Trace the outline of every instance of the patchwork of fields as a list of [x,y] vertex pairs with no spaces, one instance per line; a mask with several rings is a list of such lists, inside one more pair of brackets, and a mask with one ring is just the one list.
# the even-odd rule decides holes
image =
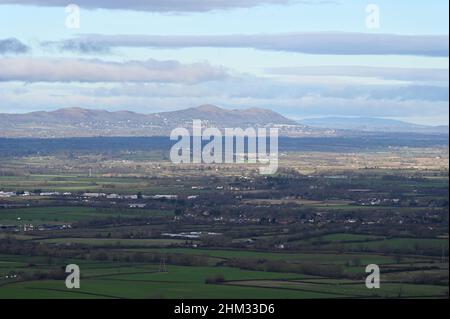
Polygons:
[[[248,271],[234,268],[217,266],[203,267],[174,266],[168,265],[163,273],[159,264],[98,262],[89,262],[81,260],[70,260],[71,263],[76,263],[80,266],[82,275],[81,290],[66,290],[64,280],[44,280],[19,282],[0,280],[0,298],[147,298],[258,298],[374,298],[378,297],[389,298],[436,298],[445,297],[448,292],[446,286],[407,284],[388,277],[382,282],[382,288],[378,290],[368,290],[363,280],[336,279],[300,274],[259,271]],[[7,273],[22,271],[36,271],[63,266],[62,260],[53,260],[51,266],[44,258],[3,255],[0,258],[0,274],[3,279]],[[282,259],[288,258],[292,261],[345,264],[345,260],[349,256],[335,255],[288,255],[275,253],[265,258]],[[200,251],[197,253],[221,259],[236,257],[240,253],[233,251]],[[393,262],[388,258],[381,256],[359,256],[365,262]],[[213,284],[206,282],[208,278],[213,278],[218,275],[224,278],[222,282]],[[258,258],[262,254],[250,253],[246,257]],[[412,258],[407,262],[421,262]],[[179,253],[187,253],[185,249]]]
[[[308,155],[292,153],[283,158],[281,173],[272,177],[260,177],[252,167],[231,166],[189,166],[175,170],[169,162],[146,162],[144,154],[120,153],[104,161],[104,155],[89,154],[7,159],[0,163],[0,247],[0,298],[14,299],[81,298],[131,298],[135,299],[190,298],[308,299],[313,298],[448,298],[448,169],[442,169],[440,158],[428,171],[414,167],[419,150],[410,150],[415,155],[402,154],[397,168],[381,168],[385,153],[358,154],[362,168],[349,167],[353,154],[339,154],[337,160],[328,154],[312,153]],[[70,290],[65,285],[67,264],[78,264],[81,270],[81,288]],[[381,270],[381,289],[366,288],[366,265],[377,264]],[[422,156],[427,164],[438,150]],[[307,163],[308,167],[300,167],[298,162]]]

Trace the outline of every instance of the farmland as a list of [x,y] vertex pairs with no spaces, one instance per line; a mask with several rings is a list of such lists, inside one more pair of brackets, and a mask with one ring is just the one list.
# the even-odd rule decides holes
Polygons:
[[[148,151],[115,149],[105,152],[49,149],[45,154],[28,153],[3,156],[0,165],[0,298],[160,299],[165,298],[276,298],[296,299],[307,298],[448,298],[448,150],[442,146],[433,148],[374,148],[368,152],[350,150],[337,152],[331,149],[306,151],[284,150],[278,174],[267,177],[258,175],[257,167],[250,165],[188,165],[176,167],[167,160],[167,154],[162,150]],[[81,289],[68,290],[65,285],[65,266],[76,263],[81,269]],[[366,289],[366,265],[377,264],[381,270],[381,289]]]
[[[262,271],[249,271],[226,267],[208,267],[168,266],[165,272],[160,272],[158,264],[125,264],[105,262],[89,263],[77,261],[83,272],[81,289],[76,291],[67,291],[62,280],[47,280],[1,283],[0,296],[6,298],[115,298],[235,298],[237,294],[243,298],[346,298],[350,297],[357,298],[387,297],[392,298],[444,297],[447,292],[445,286],[433,285],[421,285],[392,281],[383,284],[383,288],[375,292],[367,290],[361,280],[323,278],[308,275]],[[8,260],[0,264],[0,271],[5,273],[12,269],[27,269],[29,262],[20,262],[20,258],[9,256],[2,256],[2,260]],[[342,263],[343,259],[336,256],[312,256],[304,255],[297,258],[318,262],[333,262]],[[207,284],[206,279],[221,275],[225,281],[215,284]],[[381,257],[367,255],[365,261],[389,261]],[[39,269],[58,266],[57,260],[50,266],[44,262],[35,266]],[[221,256],[237,256],[232,251],[228,254],[217,254]],[[272,258],[284,258],[286,255],[272,256]],[[258,255],[250,254],[253,258]]]

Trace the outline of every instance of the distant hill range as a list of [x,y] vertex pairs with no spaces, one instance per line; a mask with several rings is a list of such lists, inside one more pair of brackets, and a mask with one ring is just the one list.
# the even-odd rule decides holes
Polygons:
[[121,136],[125,137],[136,136],[168,136],[174,128],[179,127],[192,128],[193,119],[202,120],[204,126],[222,128],[275,127],[279,128],[281,136],[300,137],[354,136],[364,134],[397,132],[430,133],[448,134],[448,127],[432,127],[417,125],[399,121],[375,118],[341,118],[337,117],[329,118],[307,119],[299,123],[270,110],[258,108],[253,108],[241,110],[230,110],[211,105],[203,105],[198,107],[175,111],[149,114],[143,114],[127,111],[112,112],[104,110],[94,110],[79,108],[65,108],[48,112],[42,111],[23,114],[0,114],[0,137],[16,138],[59,138],[70,137]]
[[305,119],[300,122],[301,124],[316,128],[324,128],[340,130],[349,130],[367,132],[396,132],[429,133],[437,133],[444,134],[449,132],[449,126],[431,126],[419,125],[401,121],[388,119],[364,117],[351,118],[341,117],[328,117],[326,118],[319,118]]
[[25,137],[48,138],[77,137],[106,136],[168,136],[172,130],[177,127],[191,128],[193,119],[202,120],[206,126],[222,128],[229,127],[233,128],[238,127],[244,128],[251,127],[276,127],[280,128],[281,135],[290,136],[315,136],[334,135],[335,132],[321,129],[311,129],[270,110],[257,108],[241,110],[228,110],[212,105],[205,105],[178,111],[149,114],[142,114],[126,111],[111,112],[103,110],[92,110],[80,108],[66,108],[48,112],[41,111],[23,114],[0,114],[0,137]]

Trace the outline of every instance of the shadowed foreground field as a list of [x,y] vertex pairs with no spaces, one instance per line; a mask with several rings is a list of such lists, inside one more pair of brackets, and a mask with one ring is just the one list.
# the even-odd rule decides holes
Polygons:
[[[360,280],[343,280],[296,274],[254,271],[248,271],[225,267],[194,267],[168,266],[165,272],[160,272],[160,266],[156,264],[139,264],[89,263],[79,262],[82,273],[81,289],[71,290],[67,289],[63,280],[50,280],[2,283],[0,287],[0,298],[7,298],[141,298],[149,299],[160,298],[271,298],[275,299],[282,298],[375,298],[379,297],[390,298],[444,298],[448,292],[444,286],[422,285],[399,283],[392,281],[382,283],[382,288],[376,291],[367,289],[364,282]],[[0,271],[5,272],[10,266],[16,269],[26,269],[30,259],[26,258],[27,262],[19,262],[20,258],[9,256],[1,256]],[[36,268],[47,268],[46,264],[36,264]],[[220,282],[207,282],[217,277],[221,278]]]

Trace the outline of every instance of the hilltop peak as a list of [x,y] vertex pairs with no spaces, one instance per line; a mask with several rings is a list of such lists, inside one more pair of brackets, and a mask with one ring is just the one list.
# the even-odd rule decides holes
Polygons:
[[278,114],[271,110],[262,108],[255,107],[251,108],[242,110],[249,114],[253,113],[254,114]]
[[68,107],[66,108],[62,108],[54,111],[52,112],[59,113],[86,113],[90,111],[92,111],[91,110],[79,107]]
[[226,110],[215,105],[209,104],[205,104],[200,106],[199,106],[195,108],[197,111],[210,112],[222,112]]

